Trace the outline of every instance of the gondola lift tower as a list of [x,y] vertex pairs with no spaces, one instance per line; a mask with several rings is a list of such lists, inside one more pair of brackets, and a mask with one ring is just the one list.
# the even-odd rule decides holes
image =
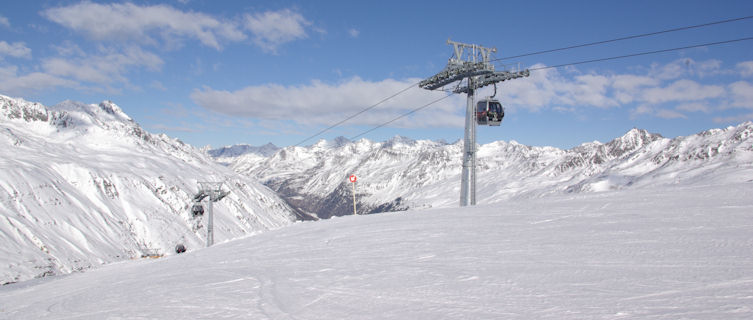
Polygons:
[[199,185],[199,191],[194,197],[193,201],[194,203],[191,210],[193,215],[195,218],[204,214],[204,208],[201,202],[206,198],[208,198],[207,219],[207,235],[206,246],[209,247],[213,245],[214,241],[213,218],[213,203],[219,201],[229,195],[230,191],[223,191],[222,188],[223,182],[204,182],[200,181],[196,183]]
[[529,69],[522,70],[518,67],[510,70],[495,71],[494,66],[490,60],[491,54],[497,52],[496,48],[488,48],[473,44],[468,44],[452,41],[448,39],[447,44],[453,46],[454,52],[447,65],[442,71],[420,82],[419,87],[429,90],[435,90],[458,81],[453,93],[467,93],[467,99],[464,140],[464,150],[461,179],[460,206],[476,205],[476,124],[498,126],[504,114],[501,104],[493,96],[482,100],[475,104],[475,90],[490,85],[495,85],[495,96],[496,94],[496,83],[529,76]]

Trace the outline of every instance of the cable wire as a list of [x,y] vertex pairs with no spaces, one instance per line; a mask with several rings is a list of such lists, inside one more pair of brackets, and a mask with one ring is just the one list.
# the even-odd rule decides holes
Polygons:
[[[660,53],[707,46],[724,44],[744,41],[753,40],[753,37],[742,38],[722,41],[700,44],[674,48],[651,51],[631,54],[604,58],[594,59],[570,63],[528,69],[531,71],[541,70],[590,63],[625,58]],[[404,117],[414,113],[430,106],[455,94],[454,92],[449,92],[450,94],[417,108],[368,130],[350,138],[348,138],[352,141],[375,130],[385,126]]]
[[630,54],[618,56],[603,58],[594,59],[570,63],[535,68],[531,68],[528,70],[533,71],[577,65],[589,63],[605,61],[626,58],[660,53],[701,47],[724,44],[743,41],[753,40],[753,37],[745,37],[736,39],[721,41],[681,47],[666,49],[644,52]]
[[420,83],[417,82],[407,87],[388,97],[346,118],[316,133],[301,141],[293,146],[298,146],[307,141],[325,132],[330,130],[335,127],[369,110],[374,108],[379,105],[407,91],[415,86],[416,86]]
[[746,16],[744,17],[736,18],[690,26],[669,29],[660,31],[641,34],[606,40],[559,48],[534,52],[512,56],[489,60],[494,61],[504,60],[541,54],[554,52],[590,46],[614,42],[661,34],[691,29],[732,22],[753,18],[753,16]]
[[359,137],[385,126],[391,123],[409,115],[428,107],[438,102],[448,98],[456,93],[452,93],[441,98],[435,100],[417,108],[413,109],[408,112],[381,124],[359,134],[348,139],[352,141]]
[[[490,60],[490,62],[554,52],[608,43],[638,38],[679,31],[744,20],[753,18],[753,15],[701,24],[670,29],[600,41],[541,51],[494,59]],[[644,52],[618,56],[588,60],[578,62],[528,69],[534,71],[589,63],[605,61],[638,56],[661,53],[666,52],[735,42],[753,40],[753,37],[748,37],[736,39],[702,44],[682,47]],[[338,126],[343,123],[401,94],[420,84],[417,82],[378,102],[326,128],[321,130],[294,145],[298,146],[315,137]],[[451,94],[415,109],[409,112],[355,136],[350,139],[353,140],[377,129],[385,126],[399,119],[421,110],[454,94]]]

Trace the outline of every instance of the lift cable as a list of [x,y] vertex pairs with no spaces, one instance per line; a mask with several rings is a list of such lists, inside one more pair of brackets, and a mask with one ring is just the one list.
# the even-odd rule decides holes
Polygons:
[[413,84],[376,103],[338,122],[310,136],[294,145],[294,146],[298,146],[307,141],[349,120],[369,110],[374,108],[390,99],[391,99],[401,94],[418,85],[419,81]]
[[[563,67],[583,64],[597,62],[619,59],[652,54],[681,50],[686,49],[730,43],[744,41],[753,40],[753,37],[745,37],[747,38],[742,38],[694,45],[682,47],[630,54],[605,58],[594,59],[564,64],[534,68],[528,70],[533,71]],[[350,138],[351,141],[395,121],[432,105],[435,103],[447,98],[456,93],[444,89],[443,91],[450,93],[444,97],[417,108],[368,130]]]
[[421,110],[450,97],[456,93],[451,93],[440,98],[421,106],[390,120],[361,133],[348,139],[352,141],[364,135],[389,124],[402,118]]
[[[703,27],[753,18],[753,16],[746,16],[744,17],[736,18],[696,25],[677,28],[654,32],[612,39],[577,45],[506,57],[493,59],[489,62],[522,57],[571,49],[613,42],[666,33]],[[702,44],[683,47],[667,49],[638,53],[619,56],[589,60],[577,62],[529,69],[531,71],[541,70],[597,62],[639,56],[693,48],[743,41],[751,40],[753,37],[747,37],[736,39]],[[330,130],[351,119],[401,94],[418,85],[418,82],[394,94],[320,131],[295,144],[295,146],[299,146],[309,140],[325,132]],[[369,130],[356,136],[357,137],[361,136],[369,132],[386,125],[401,118],[431,105],[431,103],[401,116]]]
[[563,67],[583,64],[597,62],[626,58],[647,55],[667,52],[688,49],[716,45],[731,43],[736,42],[753,40],[753,37],[745,37],[736,39],[707,43],[667,49],[636,53],[611,57],[594,59],[570,63],[539,67],[535,68],[531,68],[528,70],[533,71]]
[[[494,59],[489,62],[505,60],[516,58],[560,51],[590,46],[620,41],[644,37],[673,32],[710,26],[720,24],[744,20],[753,18],[753,16],[742,17],[729,19],[707,23],[670,29],[660,31],[634,35],[612,39],[599,41],[559,48],[540,51]],[[362,110],[306,138],[295,145],[298,146],[315,137],[338,126],[343,123],[367,111],[372,109],[390,99],[408,90],[419,83],[416,83],[382,100],[377,103]],[[602,60],[598,59],[593,61],[588,61],[567,65],[571,65],[622,58],[620,57],[614,57],[612,58],[606,58]],[[649,53],[644,53],[638,55],[651,54]],[[539,70],[545,68],[539,68],[534,70]],[[666,50],[671,52],[671,49]],[[554,66],[546,68],[553,68]],[[627,57],[634,55],[628,55]]]
[[679,31],[710,26],[720,24],[743,20],[749,19],[753,18],[753,16],[746,16],[744,17],[736,18],[713,22],[696,25],[682,27],[647,33],[605,40],[582,44],[559,48],[546,50],[523,54],[493,59],[490,61],[498,61],[529,56],[560,51],[584,47],[608,43],[632,39]]

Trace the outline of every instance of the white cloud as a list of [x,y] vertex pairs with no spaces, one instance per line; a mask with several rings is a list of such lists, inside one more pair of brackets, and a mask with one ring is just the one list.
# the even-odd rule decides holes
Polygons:
[[9,20],[5,17],[0,15],[0,26],[10,27],[10,23]]
[[10,44],[5,41],[0,41],[0,60],[5,56],[9,56],[19,58],[27,58],[27,59],[31,58],[31,48],[26,47],[25,43],[21,42],[15,42]]
[[571,69],[564,73],[557,69],[540,69],[544,65],[534,65],[530,77],[498,84],[499,96],[505,105],[535,111],[539,111],[545,108],[563,112],[576,112],[580,109],[592,107],[601,108],[630,107],[630,117],[645,116],[658,117],[668,119],[687,118],[688,113],[698,112],[711,113],[726,106],[731,107],[753,108],[753,85],[748,82],[739,82],[729,85],[723,82],[699,79],[715,75],[724,75],[747,74],[747,68],[753,69],[753,62],[737,64],[737,70],[724,70],[719,60],[695,61],[691,59],[680,59],[664,65],[655,64],[643,72],[621,74],[605,73],[583,74],[576,69]]
[[670,119],[687,118],[685,115],[677,111],[673,110],[663,109],[659,109],[661,110],[656,111],[655,115],[660,118],[666,119]]
[[[207,109],[223,114],[269,120],[291,120],[301,124],[329,125],[377,103],[385,98],[385,93],[393,93],[403,90],[420,79],[395,80],[389,79],[377,82],[365,81],[359,78],[353,78],[337,84],[329,84],[319,81],[313,81],[309,84],[297,86],[266,85],[260,86],[251,86],[232,92],[207,88],[194,90],[191,97],[194,102]],[[415,87],[345,123],[345,125],[378,125],[442,97],[444,93],[432,92]],[[416,113],[392,124],[393,126],[428,127],[432,126],[451,127],[463,126],[463,109],[465,105],[465,97],[457,95],[444,100],[432,106],[430,111]],[[441,117],[431,116],[440,113]]]
[[748,108],[753,109],[753,84],[745,81],[738,81],[733,83],[729,86],[732,99],[732,106],[735,107]]
[[[226,19],[218,18],[202,13],[181,10],[168,5],[139,5],[132,3],[103,4],[88,2],[83,2],[72,5],[47,9],[41,13],[46,18],[63,26],[85,34],[94,39],[105,41],[132,41],[137,43],[155,45],[161,43],[168,47],[179,47],[185,38],[193,38],[205,45],[220,50],[225,42],[241,42],[249,38],[246,33],[250,31],[253,43],[267,52],[275,53],[280,45],[307,37],[306,28],[312,25],[299,13],[289,9],[262,12],[242,15],[242,19]],[[314,30],[320,33],[324,30]]]
[[353,38],[357,38],[360,34],[360,31],[354,28],[352,28],[348,30],[348,34]]
[[47,9],[41,13],[47,18],[63,26],[86,34],[94,39],[103,40],[129,40],[148,43],[157,43],[151,34],[158,34],[169,46],[179,42],[181,37],[190,37],[198,39],[202,44],[217,49],[221,49],[220,40],[241,41],[247,38],[233,21],[222,21],[203,13],[185,12],[166,5],[140,6],[132,3],[112,4],[101,4],[89,2],[82,2],[70,6]]
[[85,52],[76,44],[70,41],[65,40],[62,45],[50,45],[60,56],[86,56]]
[[634,101],[639,92],[648,87],[655,87],[661,83],[658,79],[645,76],[628,74],[624,75],[617,75],[613,77],[612,86],[614,90],[614,95],[616,100],[623,104],[630,103]]
[[156,89],[160,91],[167,91],[167,89],[160,81],[154,80],[150,83],[150,87]]
[[[732,75],[731,70],[723,70],[719,61],[710,60],[701,62],[688,62],[694,68],[679,79],[657,76],[654,71],[666,68],[655,64],[653,69],[631,74],[595,73],[584,74],[575,69],[571,72],[562,73],[557,69],[543,69],[532,71],[530,77],[499,83],[497,96],[509,110],[523,109],[536,112],[544,109],[575,113],[585,108],[627,108],[631,118],[642,116],[670,119],[687,119],[693,112],[711,114],[724,106],[746,108],[753,108],[753,84],[743,81],[731,84],[697,79],[713,74]],[[313,81],[308,84],[293,86],[270,85],[251,86],[235,91],[224,91],[207,87],[194,90],[191,97],[196,104],[218,113],[267,121],[291,119],[300,124],[330,125],[406,87],[418,79],[388,80],[373,82],[353,78],[336,84]],[[377,125],[430,101],[438,94],[413,89],[345,124]],[[463,126],[465,95],[457,95],[432,107],[426,116],[412,116],[402,120],[394,126]],[[478,97],[491,96],[493,88],[487,87],[476,92]],[[674,61],[668,64],[675,66],[679,63]],[[535,64],[532,69],[544,66]]]
[[676,106],[676,110],[680,111],[693,112],[699,112],[708,113],[712,111],[711,107],[706,103],[704,102],[690,102],[692,103],[687,103]]
[[697,76],[701,78],[721,74],[728,73],[728,70],[722,70],[722,63],[720,60],[712,59],[704,61],[696,61],[690,58],[682,58],[663,65],[657,64],[652,64],[651,68],[648,74],[650,77],[662,80],[671,80],[678,79],[690,75]]
[[684,119],[688,117],[676,110],[656,108],[650,105],[642,104],[631,110],[630,111],[630,118],[635,119],[641,116],[645,115],[652,116],[665,119],[676,119],[680,118]]
[[18,75],[18,68],[14,66],[0,67],[0,91],[4,94],[21,96],[36,92],[42,91],[47,89],[59,87],[76,87],[77,83],[73,81],[51,75],[46,73],[36,72],[24,75]]
[[121,53],[106,49],[101,49],[100,55],[90,55],[78,57],[64,58],[50,58],[43,60],[42,65],[43,69],[48,73],[57,76],[72,78],[81,81],[102,84],[123,83],[128,84],[127,73],[136,67],[143,67],[149,70],[156,71],[160,69],[163,63],[162,59],[153,53],[147,52],[137,47],[133,47],[125,50]]
[[697,62],[693,61],[693,67],[692,69],[693,73],[697,75],[702,78],[719,74],[726,73],[721,67],[722,63],[720,60],[712,59],[710,60]]
[[607,91],[611,84],[612,80],[605,76],[599,75],[582,75],[575,77],[575,81],[568,94],[573,100],[572,105],[588,105],[598,107],[613,107],[619,104],[610,97],[607,96]]
[[734,124],[743,122],[748,121],[753,121],[753,113],[749,113],[747,114],[743,114],[734,116],[722,117],[716,117],[712,120],[716,123],[723,124]]
[[687,74],[689,68],[690,62],[689,64],[690,59],[681,59],[668,64],[661,65],[657,63],[651,65],[651,72],[648,74],[653,78],[664,80],[668,80],[677,79]]
[[744,77],[748,77],[753,76],[753,61],[744,61],[746,62],[741,62],[736,65],[738,73],[742,76]]
[[253,33],[254,37],[253,41],[265,51],[275,53],[278,47],[282,44],[307,37],[306,27],[312,25],[302,15],[289,9],[285,9],[278,11],[268,11],[263,13],[249,14],[245,15],[245,27]]
[[694,101],[722,97],[726,92],[722,86],[714,85],[702,85],[694,81],[685,79],[681,79],[674,82],[668,86],[664,87],[649,88],[643,91],[640,98],[644,101],[655,104],[676,101]]
[[[567,78],[554,69],[544,69],[537,71],[533,71],[528,78],[518,79],[498,84],[499,97],[508,102],[505,104],[517,108],[523,108],[535,111],[548,106],[557,107],[563,110],[572,110],[564,107],[593,107],[604,108],[620,106],[618,102],[614,97],[609,95],[614,80],[607,76],[592,74],[578,75],[573,78]],[[542,65],[535,65],[531,68],[539,67]]]
[[648,105],[642,104],[631,110],[630,111],[631,119],[634,119],[639,116],[644,115],[648,115],[653,114],[655,113],[654,108]]

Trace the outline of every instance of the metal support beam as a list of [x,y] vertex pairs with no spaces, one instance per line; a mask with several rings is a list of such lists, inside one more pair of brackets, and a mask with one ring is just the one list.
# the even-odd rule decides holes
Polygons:
[[[464,151],[461,178],[461,183],[460,206],[476,205],[475,193],[476,179],[475,180],[476,146],[476,135],[475,102],[475,91],[469,90],[467,97],[467,104],[464,139]],[[469,78],[469,82],[472,83],[473,79]]]
[[208,247],[212,246],[214,242],[213,221],[213,203],[215,202],[210,200],[208,204],[207,217],[207,238],[206,242],[207,246]]

